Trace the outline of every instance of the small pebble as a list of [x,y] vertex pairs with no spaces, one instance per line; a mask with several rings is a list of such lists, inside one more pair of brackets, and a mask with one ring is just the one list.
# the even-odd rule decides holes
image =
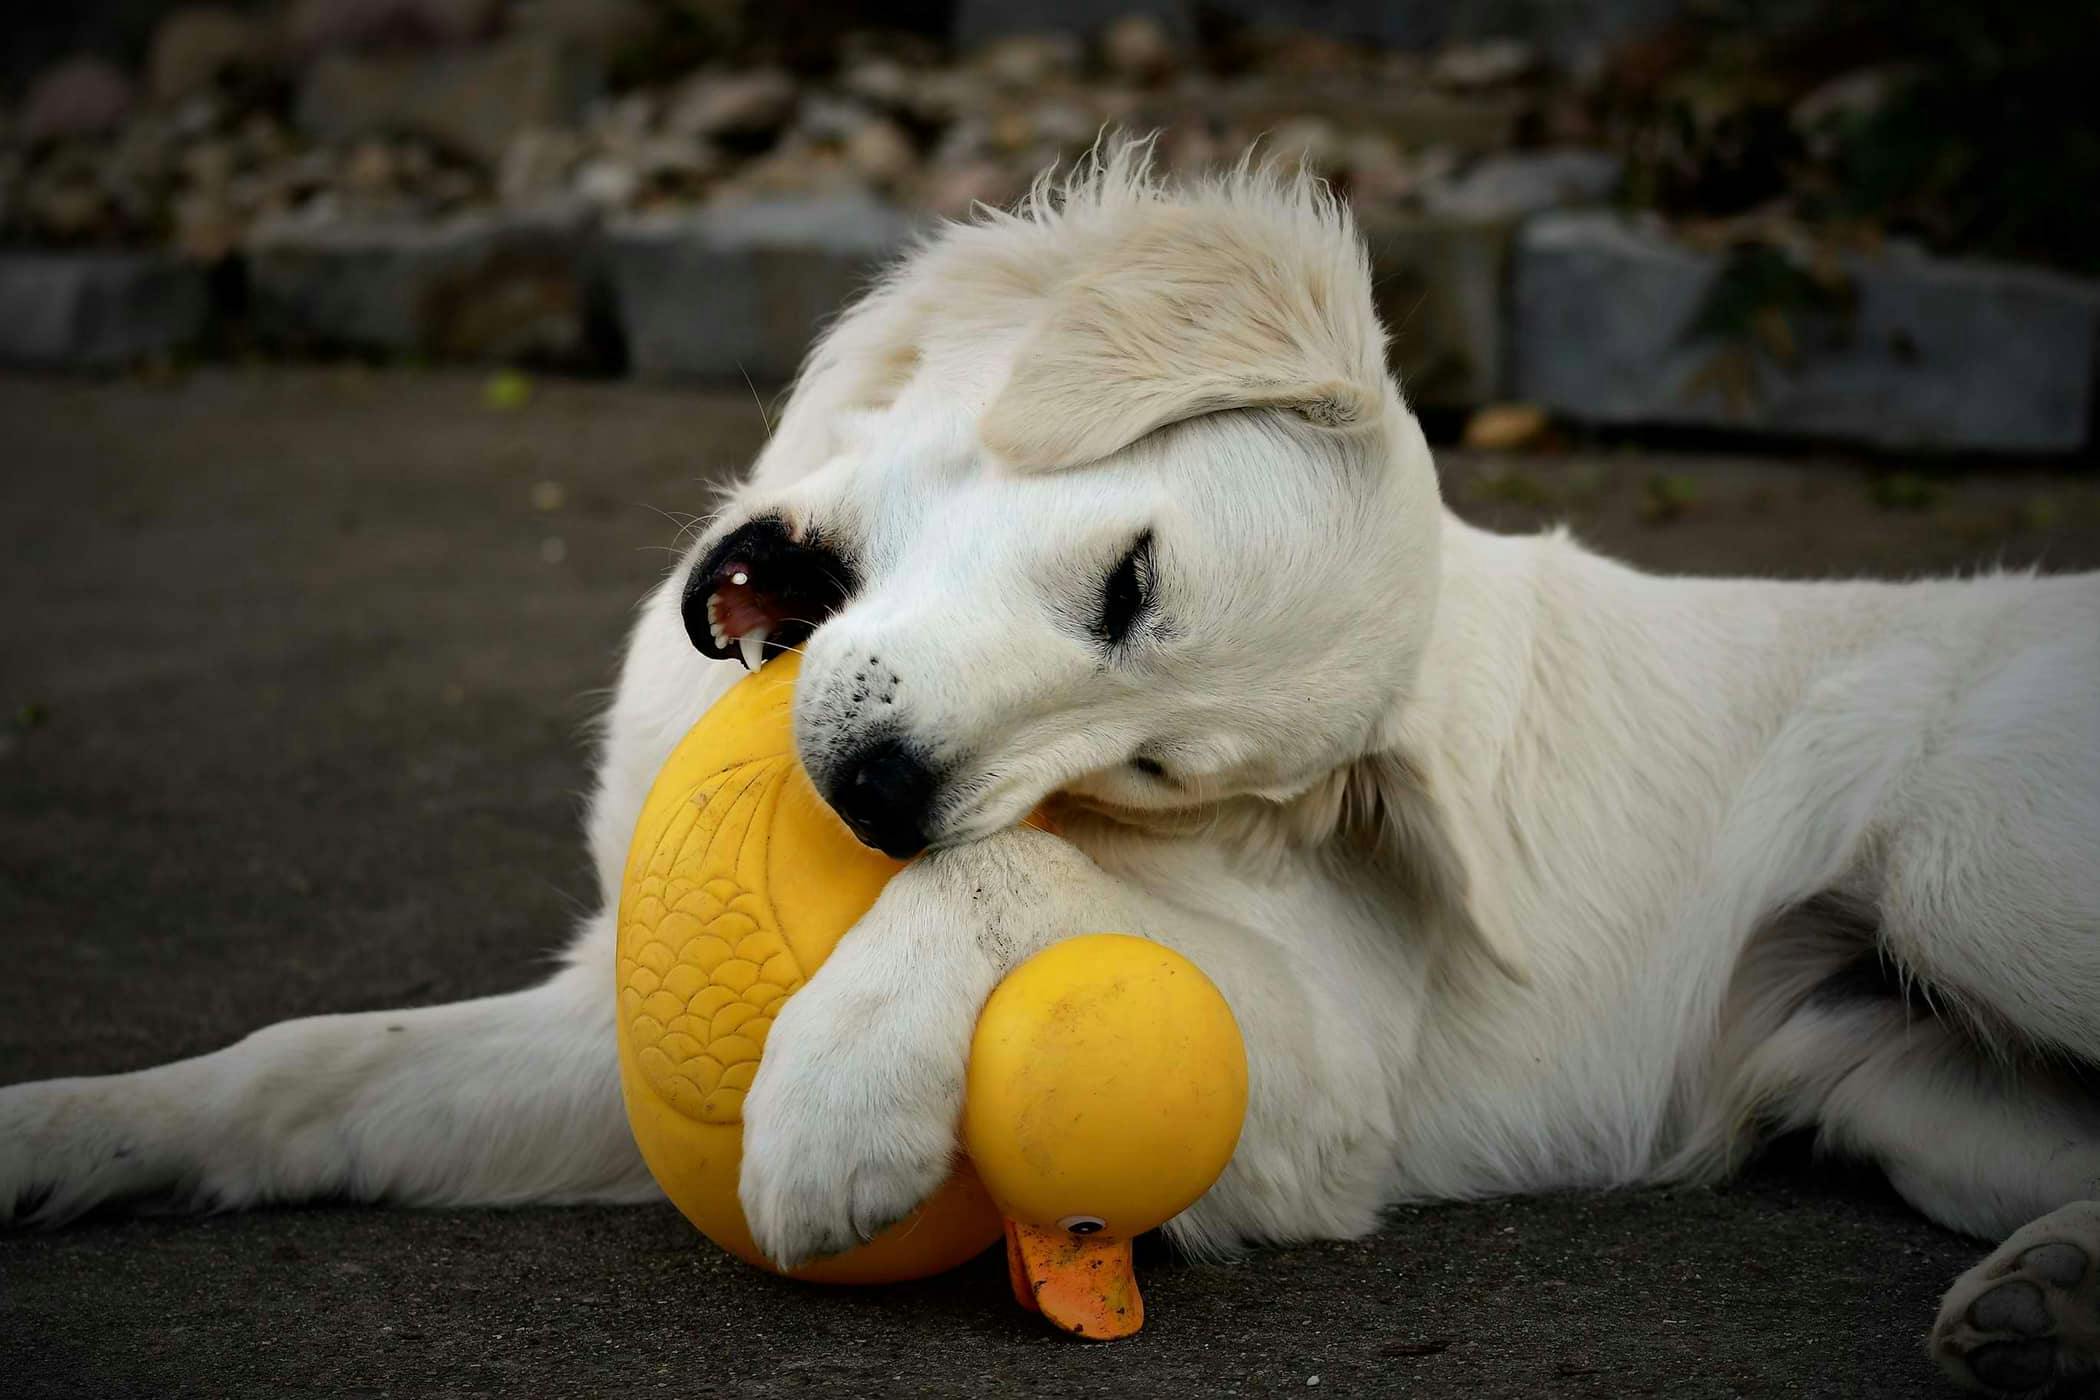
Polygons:
[[532,386],[529,376],[514,370],[506,370],[490,375],[484,386],[484,400],[490,408],[500,411],[512,411],[523,407],[529,402]]

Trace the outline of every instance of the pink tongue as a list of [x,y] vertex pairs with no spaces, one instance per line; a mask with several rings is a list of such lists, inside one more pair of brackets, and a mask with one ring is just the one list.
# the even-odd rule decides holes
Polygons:
[[782,618],[767,606],[765,598],[749,585],[732,582],[729,576],[739,571],[738,566],[732,566],[715,588],[715,615],[725,633],[732,641],[757,628],[764,628],[770,633]]

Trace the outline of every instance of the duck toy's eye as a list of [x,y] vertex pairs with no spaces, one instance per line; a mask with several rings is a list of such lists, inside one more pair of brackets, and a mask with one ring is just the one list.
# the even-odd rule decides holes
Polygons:
[[1075,1235],[1091,1235],[1103,1230],[1106,1224],[1105,1220],[1097,1216],[1085,1215],[1069,1215],[1057,1221],[1060,1227]]

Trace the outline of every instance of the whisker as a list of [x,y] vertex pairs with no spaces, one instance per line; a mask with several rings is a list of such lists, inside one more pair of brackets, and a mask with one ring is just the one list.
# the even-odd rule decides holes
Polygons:
[[739,361],[738,367],[740,375],[744,378],[761,418],[767,438],[771,438],[773,430],[764,404],[757,392],[755,386],[748,373]]
[[704,532],[712,517],[670,511],[646,502],[637,502],[638,505],[677,527],[676,535],[677,549],[682,550],[692,538]]

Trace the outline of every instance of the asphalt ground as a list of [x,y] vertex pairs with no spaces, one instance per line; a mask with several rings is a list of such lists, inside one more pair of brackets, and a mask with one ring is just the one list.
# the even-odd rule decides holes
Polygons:
[[[266,1022],[309,1013],[430,1003],[507,989],[531,980],[593,894],[578,831],[591,721],[633,603],[668,564],[681,515],[707,509],[706,481],[748,460],[764,430],[748,393],[542,382],[510,408],[492,405],[482,376],[323,369],[225,371],[146,382],[0,378],[0,1082],[135,1068],[217,1047]],[[667,1208],[408,1211],[323,1205],[200,1219],[103,1216],[55,1233],[0,1235],[0,1393],[28,1396],[1390,1393],[1420,1396],[1945,1396],[1920,1344],[1940,1291],[1982,1248],[1914,1218],[1872,1172],[1834,1169],[1783,1146],[1727,1187],[1406,1208],[1370,1240],[1261,1251],[1221,1265],[1149,1260],[1145,1334],[1101,1348],[1053,1337],[1011,1305],[996,1257],[924,1285],[842,1292],[786,1283],[726,1260]],[[1447,457],[1447,494],[1469,516],[1516,529],[1563,517],[1593,545],[1662,570],[1890,577],[1991,565],[2100,566],[2100,491],[2092,477],[1975,466],[1958,474],[1893,472],[1831,457],[1752,459],[1590,448],[1519,459]]]

